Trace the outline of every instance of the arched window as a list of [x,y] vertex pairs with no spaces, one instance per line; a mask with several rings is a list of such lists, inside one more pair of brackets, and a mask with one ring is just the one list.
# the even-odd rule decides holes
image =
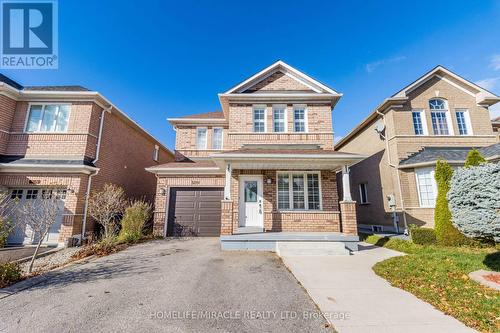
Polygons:
[[430,111],[431,110],[447,110],[447,102],[441,99],[431,99],[429,102]]
[[435,135],[450,135],[448,124],[448,119],[447,112],[448,110],[446,101],[439,99],[430,99],[429,102],[429,107],[431,112],[431,116],[433,131]]

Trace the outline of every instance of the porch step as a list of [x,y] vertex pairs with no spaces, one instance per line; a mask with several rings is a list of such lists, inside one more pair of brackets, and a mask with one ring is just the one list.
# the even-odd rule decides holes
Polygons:
[[345,244],[341,242],[277,242],[276,247],[276,251],[278,255],[282,257],[287,256],[320,256],[343,255],[348,255],[351,253],[346,248]]

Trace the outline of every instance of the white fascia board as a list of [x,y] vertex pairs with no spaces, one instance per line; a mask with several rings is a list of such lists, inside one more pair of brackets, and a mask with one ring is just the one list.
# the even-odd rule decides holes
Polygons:
[[0,172],[11,172],[15,173],[30,172],[58,173],[79,173],[90,174],[100,170],[99,168],[83,165],[66,165],[62,164],[46,165],[20,164],[16,164],[0,163]]
[[233,153],[231,154],[227,154],[211,155],[210,157],[214,159],[218,159],[222,160],[229,159],[237,159],[250,160],[255,159],[268,160],[272,160],[289,159],[296,160],[300,159],[305,160],[315,159],[320,160],[361,160],[366,158],[368,156],[360,155],[355,155],[351,154],[347,155],[340,155],[332,156],[320,154],[272,154],[274,155],[266,154],[243,154]]
[[183,168],[151,167],[144,170],[156,174],[225,174],[219,167],[204,167],[188,168],[190,167]]
[[167,120],[170,124],[174,125],[189,124],[189,125],[196,124],[226,124],[229,122],[225,119],[221,119],[217,118],[218,119],[208,118],[167,118]]
[[[238,91],[242,88],[255,81],[261,77],[265,77],[266,73],[273,72],[278,69],[280,66],[291,73],[297,77],[293,78],[297,80],[302,83],[305,83],[309,86],[313,85],[314,86],[319,87],[329,93],[336,95],[340,95],[339,93],[325,85],[312,78],[304,73],[294,68],[282,61],[279,60],[257,73],[228,90],[222,95],[230,94]],[[301,82],[302,80],[305,82]]]

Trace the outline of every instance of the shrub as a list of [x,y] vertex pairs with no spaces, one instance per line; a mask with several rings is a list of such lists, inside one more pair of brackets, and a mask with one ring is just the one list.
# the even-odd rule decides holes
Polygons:
[[454,225],[467,236],[485,241],[493,241],[500,242],[500,164],[486,163],[474,167],[458,169],[453,176],[451,183],[451,188],[448,197]]
[[412,241],[416,244],[423,245],[427,245],[436,244],[436,235],[434,229],[429,228],[417,227],[414,227],[410,228],[411,237]]
[[0,264],[0,288],[2,288],[12,284],[20,280],[22,276],[20,265],[17,263],[2,263],[4,264]]
[[467,238],[463,235],[453,225],[451,219],[451,213],[448,206],[447,194],[449,190],[453,173],[453,169],[444,161],[438,160],[436,164],[435,177],[437,183],[438,193],[436,200],[435,213],[434,219],[435,223],[435,233],[438,244],[448,246],[453,246],[462,245],[467,243]]
[[13,229],[13,225],[11,221],[9,220],[1,220],[0,218],[0,248],[6,247],[5,246],[7,242],[7,239],[9,235],[12,231]]
[[483,157],[479,151],[474,148],[468,152],[464,166],[466,168],[472,167],[473,166],[477,166],[481,164],[486,162],[485,158]]
[[119,240],[125,242],[133,242],[138,240],[142,237],[145,223],[151,218],[151,214],[152,208],[150,204],[141,200],[133,201],[130,206],[126,208],[124,216],[121,222],[122,228],[119,235]]
[[120,244],[116,237],[107,237],[109,238],[104,238],[99,241],[84,246],[79,250],[71,257],[74,259],[80,259],[94,255],[99,256],[105,256],[117,252],[126,247],[126,245]]
[[89,200],[89,213],[104,229],[104,238],[110,238],[116,236],[119,229],[119,220],[122,214],[126,204],[124,191],[122,188],[112,184],[105,184],[102,190],[97,192],[93,192]]

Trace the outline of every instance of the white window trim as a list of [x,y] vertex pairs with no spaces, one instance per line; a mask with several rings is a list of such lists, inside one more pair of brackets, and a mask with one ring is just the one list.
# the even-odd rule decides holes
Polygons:
[[[255,133],[259,134],[260,133],[267,133],[267,105],[259,104],[252,106],[252,132]],[[255,110],[257,109],[264,109],[264,132],[256,132],[255,129]]]
[[415,132],[415,130],[413,120],[413,114],[414,112],[418,112],[420,114],[420,118],[421,118],[423,134],[416,134],[414,135],[421,136],[427,136],[429,135],[429,131],[428,131],[426,115],[425,109],[413,109],[412,111],[412,115],[411,119],[414,130],[414,134]]
[[[34,102],[29,102],[25,118],[24,127],[24,133],[33,133],[40,134],[38,133],[49,134],[60,134],[67,133],[68,127],[69,129],[69,121],[71,116],[72,110],[72,105],[71,103],[63,102],[56,102],[52,103],[52,102],[47,103],[47,102],[38,103]],[[45,111],[45,107],[48,105],[65,105],[69,106],[68,122],[68,126],[66,130],[66,131],[39,131],[41,130],[33,131],[29,131],[27,130],[31,108],[33,105],[40,106],[42,106],[42,115],[39,121],[38,128],[39,129],[40,129],[42,120],[43,120],[43,115]]]
[[414,169],[415,174],[415,178],[418,196],[419,202],[419,207],[424,208],[435,208],[435,205],[426,205],[422,204],[422,199],[420,191],[419,181],[418,176],[418,172],[428,171],[430,170],[432,182],[432,188],[434,193],[434,197],[437,198],[437,185],[435,179],[435,171],[434,167],[428,167],[426,168],[418,168]]
[[[208,141],[208,128],[206,127],[196,127],[196,140],[195,145],[196,143],[196,149],[199,150],[205,150],[207,149]],[[205,129],[205,144],[204,148],[199,148],[198,141],[198,131],[201,129]]]
[[464,114],[465,123],[467,131],[467,134],[465,135],[460,135],[460,130],[458,133],[458,135],[463,136],[472,136],[473,134],[472,125],[470,117],[470,113],[468,109],[466,108],[455,108],[455,119],[457,122],[457,129],[459,130],[458,127],[458,121],[456,118],[456,113],[459,112],[463,112]]
[[[434,97],[436,98],[430,98],[428,102],[427,101],[428,107],[430,112],[445,112],[445,116],[446,118],[448,130],[448,135],[445,135],[435,134],[433,129],[433,135],[436,136],[454,136],[454,127],[453,125],[454,123],[452,119],[449,104],[447,100],[439,97]],[[444,103],[445,107],[445,109],[435,109],[435,110],[430,108],[430,101],[433,100],[440,100]],[[432,123],[432,114],[431,116],[431,125]]]
[[[321,171],[298,171],[276,171],[276,209],[280,212],[316,212],[323,211],[322,196],[322,188]],[[299,174],[303,175],[304,179],[304,205],[305,209],[293,209],[293,185],[291,177],[294,174]],[[319,203],[320,207],[316,210],[312,209],[308,209],[308,189],[307,174],[318,174],[319,199]],[[281,173],[289,176],[289,209],[279,209],[279,198],[278,181],[278,177]]]
[[[288,114],[287,105],[285,104],[275,104],[273,105],[272,106],[272,132],[275,133],[287,133],[288,131],[288,117],[287,119]],[[274,113],[275,109],[283,109],[284,111],[284,131],[282,132],[277,132],[275,131],[274,122]]]
[[[307,105],[303,104],[294,104],[292,109],[293,127],[293,132],[298,133],[307,133],[309,132],[308,127],[308,110]],[[295,132],[295,110],[297,109],[303,109],[304,111],[304,121],[305,131],[303,132]]]
[[[224,145],[224,128],[222,127],[213,127],[212,130],[212,148],[215,150],[222,150]],[[214,148],[214,140],[215,136],[214,134],[216,129],[220,129],[221,131],[221,144],[220,148]]]
[[[368,194],[367,183],[362,183],[358,184],[358,185],[360,196],[360,204],[368,204],[370,203],[368,199]],[[365,187],[365,193],[366,201],[363,201],[362,189],[362,185],[366,186]]]

